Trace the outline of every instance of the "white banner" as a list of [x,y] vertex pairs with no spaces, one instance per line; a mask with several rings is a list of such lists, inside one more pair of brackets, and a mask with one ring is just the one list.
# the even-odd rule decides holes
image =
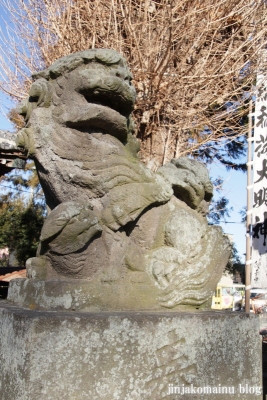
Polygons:
[[267,288],[267,85],[265,75],[258,75],[257,84],[258,90],[255,105],[254,141],[253,174],[254,178],[253,191],[252,236],[252,252],[251,256],[252,262],[252,270],[251,283],[252,287]]

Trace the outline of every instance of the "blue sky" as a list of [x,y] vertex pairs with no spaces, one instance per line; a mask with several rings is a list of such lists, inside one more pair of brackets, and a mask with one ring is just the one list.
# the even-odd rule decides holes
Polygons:
[[12,125],[5,115],[8,111],[11,103],[7,104],[8,101],[0,93],[0,129],[3,130],[13,131],[13,127]]
[[221,176],[224,180],[222,191],[219,196],[225,196],[229,201],[229,207],[233,208],[229,218],[227,218],[227,223],[222,223],[220,224],[223,229],[224,233],[230,234],[233,236],[233,240],[239,253],[241,257],[241,261],[245,262],[246,242],[246,228],[244,223],[241,223],[241,216],[239,213],[242,208],[246,206],[247,198],[246,186],[247,186],[247,174],[239,171],[227,171],[224,167],[217,164],[213,164],[210,168],[210,175],[214,178]]

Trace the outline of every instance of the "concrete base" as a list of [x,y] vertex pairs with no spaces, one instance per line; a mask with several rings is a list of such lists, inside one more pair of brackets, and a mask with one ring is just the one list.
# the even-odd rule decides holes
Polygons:
[[192,399],[217,400],[232,398],[237,399],[261,399],[261,339],[259,335],[259,318],[243,313],[205,312],[186,313],[110,312],[94,313],[63,311],[33,311],[11,305],[7,302],[0,301],[0,355],[1,375],[0,400],[86,400],[90,399],[123,400]]

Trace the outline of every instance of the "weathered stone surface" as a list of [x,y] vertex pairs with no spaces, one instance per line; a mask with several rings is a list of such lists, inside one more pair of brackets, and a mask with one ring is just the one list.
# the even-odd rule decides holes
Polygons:
[[[1,365],[0,392],[0,400],[53,400],[57,399],[72,400],[102,399],[111,400],[155,400],[162,399],[215,400],[236,399],[253,400],[262,397],[254,395],[262,387],[261,372],[261,340],[259,334],[259,322],[257,317],[241,313],[124,313],[38,312],[10,306],[0,302],[0,361]],[[186,393],[180,396],[175,387],[193,389],[209,387],[217,390],[217,394]],[[251,388],[250,393],[241,393],[245,387]],[[228,394],[219,391],[224,387],[228,389]]]
[[[44,267],[46,260],[41,257],[29,260],[27,264],[28,275],[31,279],[12,281],[10,285],[8,299],[14,303],[40,309],[50,308],[59,309],[98,310],[152,310],[175,309],[175,305],[179,304],[181,310],[193,306],[198,307],[205,303],[211,289],[217,282],[217,271],[214,266],[226,261],[227,253],[223,256],[223,247],[220,241],[221,235],[220,229],[203,224],[203,218],[197,213],[192,216],[188,211],[188,207],[177,199],[173,200],[163,207],[163,215],[159,214],[157,208],[152,208],[140,218],[138,226],[132,233],[133,241],[130,243],[125,233],[117,232],[112,247],[112,252],[107,254],[102,236],[95,240],[97,246],[92,250],[98,251],[102,249],[97,258],[93,251],[89,253],[95,262],[90,264],[90,257],[85,263],[85,267],[75,264],[71,254],[65,254],[65,268],[70,267],[70,271],[77,279],[64,278],[62,281],[59,276],[47,275],[47,271]],[[165,238],[159,234],[157,228],[162,225],[160,219],[167,221]],[[148,249],[142,253],[138,246],[142,241],[146,242]],[[187,236],[183,233],[188,229],[192,230],[191,243],[187,242]],[[60,271],[55,252],[53,255],[54,268]],[[128,266],[123,267],[115,261],[120,256]],[[198,282],[202,282],[202,291],[196,291],[194,287]],[[114,234],[104,237],[107,243],[114,239]],[[172,201],[179,204],[175,213],[173,213]],[[156,248],[151,247],[156,241]],[[212,252],[214,246],[218,251]],[[211,251],[213,258],[210,263]],[[153,229],[147,230],[150,225]],[[80,254],[81,260],[84,254]],[[90,276],[90,280],[85,277]]]
[[0,130],[0,176],[12,171],[13,168],[19,168],[23,169],[25,167],[25,163],[26,155],[20,150],[16,144],[16,134],[8,131]]
[[[56,280],[60,286],[64,280],[79,286],[74,282],[85,278],[94,295],[104,281],[113,287],[111,303],[117,304],[116,309],[135,309],[135,299],[140,290],[139,283],[143,282],[146,288],[145,302],[141,309],[149,308],[156,309],[186,306],[199,307],[209,299],[226,264],[230,249],[228,240],[218,228],[208,226],[205,216],[208,204],[212,196],[212,187],[205,165],[183,157],[175,160],[154,173],[137,160],[138,144],[132,133],[134,128],[131,116],[135,100],[135,91],[131,83],[131,74],[123,57],[113,50],[93,49],[62,58],[46,70],[36,74],[27,101],[20,106],[20,113],[25,116],[26,127],[19,132],[17,141],[35,161],[48,206],[52,210],[46,221],[41,234],[41,242],[36,259],[28,260],[28,278],[51,281]],[[9,299],[20,304],[26,287],[37,287],[33,281],[11,291]],[[125,291],[129,293],[125,302],[122,295]],[[32,303],[40,304],[35,294]],[[42,286],[49,287],[49,283]],[[100,302],[102,308],[103,298]]]
[[213,195],[213,187],[208,174],[207,168],[199,162],[183,157],[171,160],[171,163],[166,164],[158,170],[158,173],[164,176],[172,185],[174,191],[174,195],[182,200],[192,208],[195,209],[200,209],[201,203],[205,202],[209,203]]
[[2,130],[0,128],[0,149],[7,150],[15,150],[19,151],[19,150],[16,144],[16,134],[11,132]]

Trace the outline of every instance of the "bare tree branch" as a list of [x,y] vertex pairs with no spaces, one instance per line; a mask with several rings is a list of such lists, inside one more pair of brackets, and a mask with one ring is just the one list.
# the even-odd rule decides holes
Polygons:
[[152,159],[159,165],[166,162],[175,156],[194,153],[198,148],[213,141],[219,141],[229,136],[231,140],[246,133],[246,126],[240,122],[247,112],[248,97],[252,95],[254,89],[256,72],[260,61],[260,55],[266,41],[266,30],[267,16],[265,2],[258,0],[220,0],[215,2],[210,0],[111,0],[17,0],[16,5],[8,0],[0,0],[0,4],[10,17],[10,21],[6,21],[6,29],[0,32],[0,90],[15,99],[19,100],[27,95],[31,73],[46,67],[62,56],[89,48],[100,48],[109,47],[117,50],[125,56],[133,73],[135,86],[137,90],[137,100],[134,112],[137,136],[142,140],[142,159],[146,162]]

